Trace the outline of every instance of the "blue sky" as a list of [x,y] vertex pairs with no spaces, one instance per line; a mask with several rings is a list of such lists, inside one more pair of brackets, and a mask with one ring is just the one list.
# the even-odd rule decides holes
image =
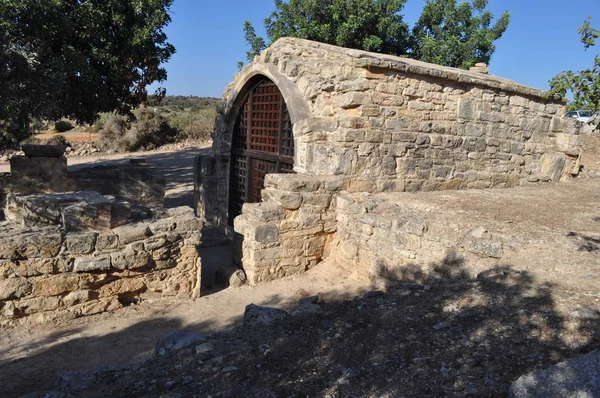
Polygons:
[[[246,44],[244,40],[243,25],[246,20],[252,21],[259,34],[263,35],[263,21],[274,9],[273,0],[176,0],[171,10],[172,22],[165,30],[171,43],[176,47],[177,52],[166,65],[169,79],[162,84],[170,95],[191,95],[220,97],[227,84],[237,71],[237,61],[245,61]],[[511,23],[503,37],[496,42],[497,49],[491,61],[490,73],[541,89],[547,89],[549,79],[563,70],[579,70],[591,67],[595,56],[600,52],[600,44],[584,52],[576,30],[588,16],[592,16],[592,26],[600,30],[600,0],[489,0],[488,9],[498,16],[504,11],[510,11],[512,15]],[[419,16],[425,0],[409,0],[403,11],[404,19],[412,26]]]

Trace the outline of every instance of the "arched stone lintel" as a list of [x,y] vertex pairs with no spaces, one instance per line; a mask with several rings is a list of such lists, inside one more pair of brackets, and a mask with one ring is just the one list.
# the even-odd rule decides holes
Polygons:
[[237,75],[236,80],[228,95],[226,107],[224,114],[224,120],[228,123],[233,123],[232,119],[237,113],[236,107],[240,95],[243,96],[250,87],[247,87],[248,82],[255,77],[261,75],[267,77],[277,85],[286,103],[292,124],[304,119],[311,117],[310,109],[308,104],[304,99],[296,84],[280,73],[274,65],[254,62],[246,67]]

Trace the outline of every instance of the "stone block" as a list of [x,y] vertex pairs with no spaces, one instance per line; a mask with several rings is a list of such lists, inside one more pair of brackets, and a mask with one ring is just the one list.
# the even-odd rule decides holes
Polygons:
[[265,176],[265,188],[273,187],[281,191],[294,192],[313,192],[319,189],[321,182],[317,176],[296,174],[269,174]]
[[[274,192],[270,196],[274,203],[285,209],[290,210],[297,210],[302,204],[303,199],[302,195],[298,193],[278,192]],[[264,196],[264,190],[263,193]]]
[[458,117],[467,120],[474,120],[475,116],[475,106],[472,101],[462,98],[458,100],[457,115]]
[[92,315],[115,310],[121,308],[122,306],[117,298],[106,298],[108,299],[95,300],[80,304],[72,307],[69,311],[71,313],[76,317]]
[[126,224],[131,222],[132,214],[132,210],[131,205],[129,202],[122,200],[116,200],[111,203],[111,211],[110,228],[115,228]]
[[148,267],[152,265],[152,257],[150,253],[142,250],[136,250],[130,246],[124,249],[125,250],[110,253],[111,263],[112,267],[121,270],[130,270]]
[[406,121],[402,119],[387,119],[385,123],[385,125],[388,130],[397,131],[401,131],[405,129],[407,125]]
[[547,181],[558,182],[562,176],[565,169],[566,163],[566,159],[564,155],[558,154],[546,154],[542,156],[541,163],[540,176],[543,180]]
[[596,350],[584,355],[580,355],[566,361],[557,364],[547,369],[522,376],[511,385],[509,392],[510,398],[555,398],[572,397],[591,398],[600,396],[600,378],[599,374],[600,364],[600,350]]
[[53,311],[57,309],[61,306],[61,301],[60,297],[37,297],[19,301],[17,305],[20,313],[28,315],[40,312],[49,311]]
[[11,231],[10,233],[5,233],[0,236],[0,259],[18,259],[41,258],[51,258],[57,256],[61,248],[63,239],[61,232],[55,228],[39,229],[34,232],[23,232],[20,230]]
[[336,103],[337,106],[343,109],[355,108],[360,106],[364,104],[368,104],[370,101],[370,97],[367,93],[363,92],[349,92],[342,95],[337,98]]
[[166,235],[161,235],[157,236],[153,236],[147,239],[143,242],[144,244],[144,249],[147,251],[152,251],[163,248],[172,244],[173,243],[168,240]]
[[112,297],[117,296],[121,294],[132,293],[139,293],[146,290],[146,286],[142,278],[122,278],[110,283],[103,285],[98,291],[100,298]]
[[67,232],[73,232],[89,230],[103,230],[111,228],[111,203],[107,200],[103,201],[81,202],[69,205],[61,206],[62,214],[62,225]]
[[478,238],[472,235],[466,236],[465,242],[467,250],[473,253],[493,258],[501,258],[503,255],[503,246],[502,242],[492,240],[484,238]]
[[91,290],[77,290],[66,295],[62,300],[65,306],[69,307],[87,302],[91,300],[93,296]]
[[409,101],[408,104],[408,109],[416,110],[421,111],[426,111],[433,110],[434,108],[434,104],[430,102],[416,101]]
[[272,242],[276,242],[278,239],[279,231],[276,225],[265,224],[263,225],[259,225],[255,227],[254,231],[254,235],[253,237],[256,242],[267,243]]
[[413,143],[415,142],[417,138],[417,134],[413,133],[405,132],[401,132],[403,133],[394,133],[392,136],[392,140],[395,142],[409,142]]
[[61,224],[61,211],[58,202],[47,196],[43,195],[35,195],[23,197],[23,206],[21,211],[22,223],[23,227],[39,227],[59,225]]
[[124,246],[130,243],[144,240],[153,234],[152,233],[147,224],[142,222],[137,223],[125,225],[115,228],[112,230],[118,237],[120,246]]
[[108,271],[110,270],[111,260],[109,256],[103,256],[95,257],[89,256],[87,257],[77,257],[74,262],[74,272],[87,272]]
[[313,206],[325,209],[325,208],[329,207],[331,200],[331,194],[303,194],[303,206]]
[[202,227],[200,220],[193,215],[183,215],[175,217],[172,219],[175,223],[177,232],[181,233],[190,232],[200,231]]
[[119,243],[118,236],[110,231],[109,231],[98,234],[96,241],[96,250],[100,252],[110,251],[111,250],[115,250],[119,247]]
[[78,290],[80,285],[81,279],[78,275],[62,274],[53,276],[35,278],[33,291],[36,296],[54,296]]
[[244,325],[252,325],[267,324],[279,320],[287,318],[290,314],[286,311],[281,309],[276,308],[259,306],[252,304],[246,306],[244,314]]
[[66,270],[63,268],[68,267],[67,261],[62,259],[52,258],[32,258],[28,259],[22,259],[13,264],[13,269],[16,275],[23,277],[29,277],[57,273]]
[[94,232],[90,233],[72,233],[66,235],[65,240],[66,246],[69,252],[73,255],[88,254],[94,252],[97,238],[98,234]]
[[329,117],[319,117],[317,118],[309,118],[299,121],[294,127],[294,132],[298,132],[298,134],[303,135],[312,132],[330,132],[335,131],[338,127],[338,122],[336,119]]
[[51,145],[29,144],[22,145],[22,150],[26,156],[30,157],[50,157],[59,158],[63,156],[66,149],[66,145]]
[[39,157],[15,156],[10,159],[11,170],[11,174],[14,178],[25,181],[36,183],[40,185],[47,184],[55,180],[62,179],[66,179],[67,175],[67,162],[65,157]]
[[19,299],[28,295],[32,292],[32,285],[30,281],[24,278],[8,278],[10,279],[0,280],[0,301]]
[[284,219],[285,214],[285,210],[277,205],[268,203],[244,203],[242,210],[242,215],[243,215],[250,219],[262,222],[280,221]]

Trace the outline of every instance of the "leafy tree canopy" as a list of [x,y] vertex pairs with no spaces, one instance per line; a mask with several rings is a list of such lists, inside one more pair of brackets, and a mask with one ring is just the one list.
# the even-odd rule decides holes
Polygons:
[[[576,72],[570,71],[564,71],[559,74],[550,80],[550,89],[549,96],[559,95],[565,97],[569,91],[573,96],[573,101],[570,102],[569,107],[571,110],[582,109],[587,109],[593,112],[600,111],[600,55],[597,55],[591,68]],[[579,34],[585,50],[596,45],[596,39],[600,39],[600,31],[591,27],[591,19],[588,18],[578,29]],[[600,129],[600,121],[595,128]]]
[[[467,68],[479,62],[489,63],[491,57],[495,50],[494,41],[500,38],[507,29],[510,19],[510,13],[506,12],[492,25],[493,15],[486,10],[487,0],[475,0],[471,3],[452,0],[427,0],[420,18],[411,31],[400,14],[407,0],[287,0],[275,0],[275,11],[264,21],[268,39],[273,42],[281,37],[288,36],[313,40],[340,46],[396,55],[405,55],[426,61],[448,66]],[[246,55],[249,61],[268,45],[265,39],[257,36],[251,22],[246,22],[244,28],[246,41],[250,48]]]
[[415,58],[431,63],[467,69],[480,62],[489,64],[492,55],[495,51],[494,42],[502,37],[510,22],[510,14],[506,11],[492,26],[493,14],[485,9],[488,0],[475,0],[471,3],[463,2],[457,4],[456,0],[428,0],[418,21],[413,29],[414,44],[412,50],[412,54]]
[[175,51],[162,29],[171,21],[168,12],[173,0],[54,0],[50,1],[30,0],[0,0],[0,81],[3,87],[0,96],[0,146],[12,145],[28,135],[30,119],[37,118],[52,120],[67,117],[82,123],[95,121],[99,112],[116,110],[121,113],[129,113],[130,109],[146,99],[146,86],[155,81],[164,81],[167,71],[161,66]]

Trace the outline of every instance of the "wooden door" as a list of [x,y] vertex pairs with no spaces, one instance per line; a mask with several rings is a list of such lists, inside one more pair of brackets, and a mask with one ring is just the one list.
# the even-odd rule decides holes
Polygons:
[[234,126],[232,141],[231,166],[229,201],[229,221],[231,225],[234,218],[241,213],[242,205],[246,203],[260,202],[265,175],[269,173],[293,173],[293,165],[294,145],[291,121],[287,107],[277,86],[267,78],[263,78],[251,88],[242,101]]

